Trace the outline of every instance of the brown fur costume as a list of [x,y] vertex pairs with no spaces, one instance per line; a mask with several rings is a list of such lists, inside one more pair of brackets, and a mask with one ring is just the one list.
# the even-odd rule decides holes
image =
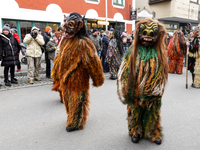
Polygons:
[[82,40],[78,35],[71,38],[63,39],[61,44],[59,53],[54,60],[54,64],[52,73],[53,81],[53,89],[51,90],[59,91],[61,98],[64,102],[66,110],[68,117],[67,127],[70,127],[74,129],[83,129],[86,123],[89,107],[89,78],[91,77],[93,81],[93,85],[97,87],[102,85],[104,81],[103,70],[101,63],[96,51],[95,47],[93,43],[89,38],[85,37]]
[[172,39],[171,39],[167,48],[168,55],[169,59],[169,68],[168,72],[170,73],[174,73],[176,72],[178,74],[182,74],[183,66],[183,60],[184,56],[186,53],[187,48],[185,38],[183,32],[180,30],[176,30],[173,35],[174,35]]

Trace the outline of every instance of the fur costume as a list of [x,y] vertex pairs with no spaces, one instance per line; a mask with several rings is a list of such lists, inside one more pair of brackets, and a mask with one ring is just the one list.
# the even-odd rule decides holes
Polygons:
[[198,37],[199,31],[199,27],[196,27],[195,31],[194,32],[193,37],[194,37],[191,43],[190,44],[189,48],[188,63],[188,69],[192,74],[192,78],[193,84],[192,82],[192,87],[199,88],[200,88],[200,47],[199,49],[200,45],[200,37]]
[[184,56],[186,53],[187,48],[183,32],[180,30],[176,30],[173,35],[173,37],[170,41],[168,46],[167,49],[169,60],[169,68],[168,72],[170,73],[174,73],[176,72],[178,74],[182,74],[183,66],[183,60]]
[[167,81],[168,75],[168,69],[167,58],[165,50],[164,37],[166,33],[164,26],[157,21],[153,20],[149,18],[147,18],[140,21],[136,26],[135,39],[134,43],[128,50],[125,54],[122,61],[118,74],[117,84],[118,86],[118,94],[121,101],[125,104],[127,104],[128,124],[129,135],[132,136],[132,142],[136,143],[139,142],[139,138],[147,138],[157,143],[157,144],[161,144],[162,136],[161,132],[160,119],[161,119],[160,114],[161,101],[164,90],[165,85]]
[[113,80],[117,79],[117,74],[121,63],[122,55],[123,57],[123,52],[121,40],[120,34],[118,30],[114,30],[113,33],[113,39],[111,39],[109,43],[107,52],[105,62],[108,63],[110,72],[110,79],[114,79]]
[[66,128],[67,132],[79,129],[83,129],[86,123],[89,107],[89,78],[91,77],[93,81],[93,85],[97,87],[102,85],[104,81],[103,70],[101,63],[96,51],[95,47],[93,43],[86,35],[86,31],[83,19],[79,14],[75,13],[71,13],[65,20],[65,38],[61,41],[60,50],[58,54],[54,60],[54,65],[52,73],[53,81],[53,90],[61,92],[60,93],[61,98],[65,105],[66,111],[68,115],[67,120],[67,124]]

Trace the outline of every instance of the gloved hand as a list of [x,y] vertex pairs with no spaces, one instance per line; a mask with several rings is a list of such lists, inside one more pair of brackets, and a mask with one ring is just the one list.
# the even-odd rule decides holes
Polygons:
[[31,35],[34,39],[37,37],[37,32],[32,32]]

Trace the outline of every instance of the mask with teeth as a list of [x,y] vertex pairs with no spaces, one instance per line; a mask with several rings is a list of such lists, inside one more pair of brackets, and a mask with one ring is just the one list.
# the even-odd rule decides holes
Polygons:
[[65,34],[64,38],[71,38],[75,36],[81,29],[81,27],[82,29],[84,25],[82,19],[83,19],[81,15],[77,13],[70,13],[70,15],[66,17],[67,16],[63,16],[65,17],[64,22]]
[[142,44],[146,46],[150,46],[154,44],[156,41],[158,33],[158,27],[157,23],[153,22],[149,23],[151,24],[141,24],[140,27],[139,37]]

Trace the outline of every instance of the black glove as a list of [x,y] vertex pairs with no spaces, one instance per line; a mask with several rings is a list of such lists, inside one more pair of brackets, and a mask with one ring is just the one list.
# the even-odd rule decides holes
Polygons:
[[37,32],[32,32],[31,35],[34,39],[37,37]]

